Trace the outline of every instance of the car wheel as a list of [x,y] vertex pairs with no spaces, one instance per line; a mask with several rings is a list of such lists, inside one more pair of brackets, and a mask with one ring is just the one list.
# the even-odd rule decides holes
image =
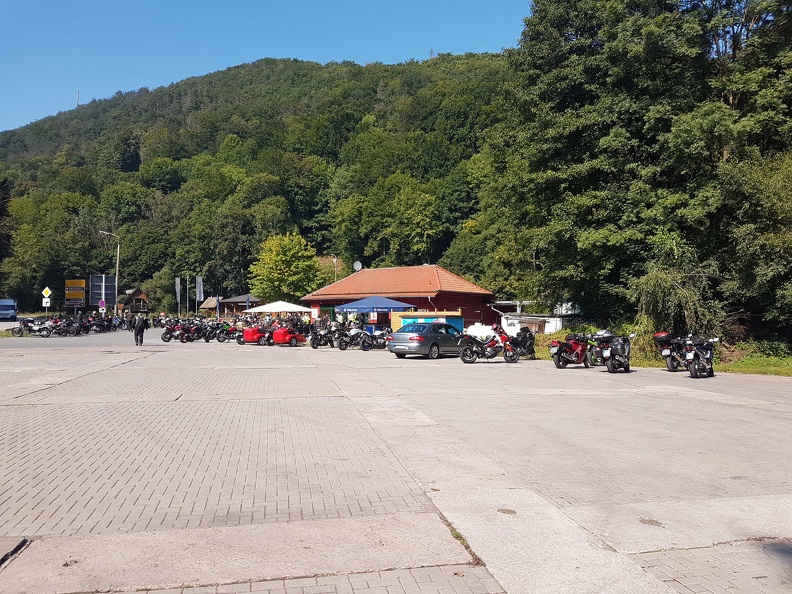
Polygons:
[[440,346],[435,343],[433,343],[430,347],[428,352],[427,357],[432,360],[438,359],[440,355],[440,351],[439,347]]
[[292,347],[296,347],[298,343],[298,342],[296,337],[292,337],[289,342],[289,346]]
[[259,346],[266,346],[267,344],[267,338],[265,335],[261,335],[263,336],[260,336],[257,342]]
[[404,353],[394,353],[397,358],[402,359],[406,357],[406,354]]

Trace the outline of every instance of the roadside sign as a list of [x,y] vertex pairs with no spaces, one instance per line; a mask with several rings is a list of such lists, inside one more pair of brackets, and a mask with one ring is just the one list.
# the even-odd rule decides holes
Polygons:
[[106,303],[104,299],[101,299],[98,304],[99,307],[101,312],[103,312],[106,306]]
[[65,306],[84,307],[85,305],[85,293],[86,281],[83,279],[67,279],[65,282]]
[[104,314],[106,310],[106,308],[104,307],[100,307],[98,311],[100,312],[98,313]]
[[51,306],[51,299],[47,297],[46,297],[42,299],[42,307],[43,307],[47,308]]
[[50,287],[45,287],[43,291],[42,290],[42,294],[45,298],[49,298],[52,293],[52,291],[48,288]]

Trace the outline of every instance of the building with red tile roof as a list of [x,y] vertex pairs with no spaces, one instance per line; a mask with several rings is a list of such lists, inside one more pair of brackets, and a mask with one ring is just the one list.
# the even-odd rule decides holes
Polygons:
[[494,294],[437,265],[364,269],[300,298],[314,309],[326,309],[374,295],[386,297],[411,304],[419,311],[444,311],[461,310],[466,325],[477,322],[494,323],[496,314],[488,305],[497,299]]

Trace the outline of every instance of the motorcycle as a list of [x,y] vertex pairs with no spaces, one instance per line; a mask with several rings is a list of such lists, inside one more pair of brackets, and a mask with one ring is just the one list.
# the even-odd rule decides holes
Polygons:
[[460,349],[459,354],[460,359],[465,363],[470,364],[475,363],[479,358],[483,358],[487,361],[497,356],[502,352],[506,362],[515,363],[519,360],[520,355],[518,350],[514,348],[509,337],[503,329],[498,324],[493,324],[493,329],[496,333],[481,340],[468,334],[464,335],[460,342],[467,343]]
[[566,334],[564,341],[555,340],[551,341],[550,348],[550,353],[556,367],[560,369],[564,368],[569,364],[583,364],[585,368],[589,368],[590,364],[587,356],[589,347],[588,340],[586,336],[574,333]]
[[714,345],[719,342],[719,338],[702,339],[691,335],[685,340],[684,347],[684,353],[689,373],[691,378],[710,377],[714,376],[713,358],[714,356]]
[[361,328],[354,327],[349,330],[348,333],[351,345],[357,346],[364,351],[369,351],[373,346],[373,340],[371,335],[365,330]]
[[378,349],[383,349],[387,347],[387,337],[392,333],[392,329],[388,327],[379,330],[375,330],[370,336],[372,340],[373,344],[373,348]]
[[17,337],[21,337],[25,334],[47,337],[51,336],[51,329],[45,320],[38,320],[31,318],[22,318],[18,320],[18,325],[12,329],[12,334]]
[[164,330],[161,336],[161,340],[165,342],[169,342],[175,337],[178,339],[181,332],[181,326],[178,320],[173,319],[169,319],[164,322]]
[[586,357],[590,366],[605,365],[605,361],[602,356],[603,345],[607,345],[609,349],[610,342],[614,337],[613,333],[608,330],[599,330],[592,335],[587,335],[586,338],[588,346],[588,349]]
[[320,330],[315,330],[311,332],[310,340],[310,344],[313,349],[317,349],[321,346],[328,346],[334,349],[333,333],[327,329],[322,329]]
[[510,342],[517,351],[519,356],[528,356],[531,360],[536,359],[535,348],[535,335],[526,327],[519,330],[515,337],[511,338]]
[[653,334],[653,339],[660,350],[660,354],[664,359],[668,370],[672,372],[678,371],[681,366],[688,368],[688,362],[685,357],[684,342],[681,337],[672,337],[670,333],[666,332],[657,332]]
[[222,343],[228,341],[236,341],[236,338],[239,333],[238,329],[226,322],[217,330],[216,336],[216,340]]
[[334,338],[335,342],[338,346],[339,350],[345,350],[349,347],[351,343],[351,339],[350,335],[344,327],[339,327],[335,329]]
[[615,336],[609,333],[599,336],[597,345],[594,349],[596,357],[605,365],[609,373],[614,373],[622,368],[625,372],[630,372],[630,363],[631,339],[635,337],[634,332],[628,336]]

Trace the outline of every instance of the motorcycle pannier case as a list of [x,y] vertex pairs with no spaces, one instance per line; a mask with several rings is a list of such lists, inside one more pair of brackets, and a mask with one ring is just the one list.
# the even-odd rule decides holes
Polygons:
[[659,344],[671,342],[671,334],[668,332],[658,332],[653,334],[653,340]]
[[614,342],[611,346],[612,355],[629,356],[630,347],[629,343],[619,342]]

